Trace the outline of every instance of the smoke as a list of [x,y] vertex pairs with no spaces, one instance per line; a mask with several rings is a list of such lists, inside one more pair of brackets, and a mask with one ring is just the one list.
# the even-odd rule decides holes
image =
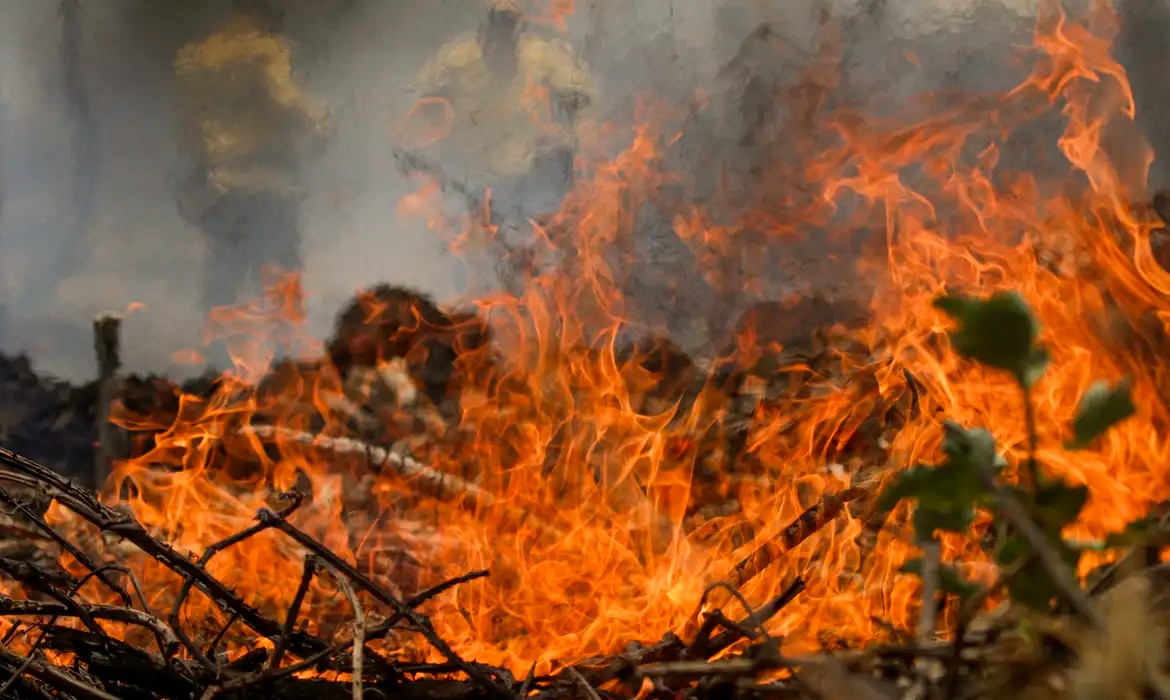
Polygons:
[[[0,3],[0,300],[0,349],[30,353],[40,370],[76,379],[92,375],[90,323],[95,313],[138,307],[124,322],[124,361],[132,371],[195,371],[172,364],[172,353],[201,342],[200,266],[207,253],[202,234],[178,217],[174,183],[183,175],[177,135],[176,85],[172,62],[178,48],[213,31],[231,9],[228,0],[176,3],[137,0],[63,1],[77,13],[72,30],[59,2]],[[778,0],[699,2],[672,0],[578,0],[565,35],[584,55],[603,90],[599,112],[607,119],[629,122],[638,96],[648,93],[685,105],[699,87],[715,97],[743,86],[729,85],[720,72],[755,28],[766,21],[786,49],[771,70],[796,76],[816,51],[825,12],[837,19],[845,43],[843,99],[888,110],[915,93],[942,87],[1005,88],[1019,78],[1004,61],[1028,41],[1036,4],[1025,0]],[[324,337],[335,310],[359,287],[384,281],[415,286],[446,300],[463,294],[457,265],[432,231],[395,215],[397,201],[417,185],[403,176],[394,158],[392,126],[415,99],[406,89],[419,68],[446,41],[475,28],[484,10],[480,0],[429,0],[425,5],[374,0],[319,0],[289,4],[286,32],[296,45],[294,58],[304,89],[331,109],[337,131],[323,154],[307,166],[308,191],[300,210],[311,332]],[[703,139],[734,141],[736,108],[729,102],[703,125]],[[708,150],[697,149],[682,162],[697,170]],[[69,51],[75,51],[79,74],[70,76]],[[86,196],[83,181],[93,183],[92,200]]]

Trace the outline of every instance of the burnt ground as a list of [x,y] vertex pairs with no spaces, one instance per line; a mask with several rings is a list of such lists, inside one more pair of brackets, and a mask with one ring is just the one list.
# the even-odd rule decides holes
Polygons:
[[29,358],[22,355],[14,356],[0,353],[0,444],[54,468],[64,475],[88,483],[90,470],[95,458],[97,391],[97,383],[93,382],[79,386],[37,374]]

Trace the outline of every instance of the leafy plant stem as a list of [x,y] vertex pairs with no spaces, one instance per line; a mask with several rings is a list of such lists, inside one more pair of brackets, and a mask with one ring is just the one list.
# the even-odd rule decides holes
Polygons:
[[918,638],[921,643],[929,643],[934,641],[936,629],[936,620],[938,604],[937,595],[941,550],[939,542],[933,536],[920,542],[923,553],[923,565],[921,578],[923,583],[922,600],[918,629]]
[[1039,443],[1034,403],[1030,386],[1025,383],[1022,387],[1028,445],[1027,450],[1026,465],[1028,484],[1034,494],[1040,486],[1038,461],[1037,456]]
[[1023,504],[1006,488],[995,483],[994,475],[985,472],[983,476],[986,488],[995,495],[999,511],[1013,528],[1017,532],[1024,538],[1036,553],[1040,562],[1061,596],[1072,609],[1090,622],[1095,628],[1100,629],[1102,625],[1101,621],[1094,607],[1077,582],[1074,573],[1060,557],[1042,531],[1031,519]]

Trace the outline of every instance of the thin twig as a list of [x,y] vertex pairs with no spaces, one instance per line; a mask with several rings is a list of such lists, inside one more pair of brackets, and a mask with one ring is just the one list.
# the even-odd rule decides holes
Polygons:
[[[64,607],[71,611],[70,616],[78,618],[87,628],[98,634],[104,634],[104,631],[84,608],[67,593],[60,590],[46,575],[41,569],[28,563],[16,562],[6,558],[0,557],[0,571],[27,586],[31,586],[40,592],[52,598]],[[70,591],[76,587],[75,581]]]
[[[301,661],[273,673],[269,679],[275,679],[313,667],[322,661],[349,650],[353,644],[353,640],[347,640],[305,658]],[[490,573],[485,570],[481,570],[450,579],[420,593],[405,602],[407,606],[416,607],[422,603],[461,583],[485,577]],[[369,629],[366,633],[366,639],[376,639],[384,635],[405,617],[397,613],[384,622]],[[452,669],[458,670],[457,666]]]
[[[739,624],[743,627],[748,628],[755,627],[760,628],[806,589],[806,584],[802,577],[798,577],[777,596],[743,620]],[[728,629],[711,640],[706,652],[706,658],[710,658],[724,650],[743,636],[738,630]]]
[[383,447],[348,438],[324,436],[282,427],[266,426],[246,426],[240,429],[240,434],[253,435],[258,438],[290,442],[340,455],[364,457],[367,466],[377,473],[392,472],[407,482],[412,488],[445,502],[457,504],[471,512],[478,512],[482,509],[494,509],[508,517],[510,521],[534,526],[548,537],[562,538],[565,534],[562,530],[533,515],[528,511],[507,505],[492,494],[473,483],[426,465],[408,455],[401,455]]
[[[842,513],[847,503],[868,495],[867,489],[852,487],[839,494],[829,494],[802,513],[776,536],[763,542],[760,547],[739,561],[724,579],[734,588],[740,588],[778,561],[787,553],[818,532]],[[691,616],[687,627],[683,632],[684,637],[693,634],[700,610]],[[717,602],[716,607],[722,606],[722,602]]]
[[597,692],[581,674],[578,670],[570,666],[567,670],[568,673],[575,683],[590,700],[602,700]]
[[353,632],[352,673],[352,690],[353,700],[362,700],[363,694],[363,688],[362,683],[364,671],[363,663],[364,637],[366,620],[363,608],[348,580],[341,573],[329,568],[328,570],[332,573],[341,591],[347,598],[353,610],[354,615]]
[[54,666],[37,659],[16,654],[6,649],[0,649],[0,664],[31,675],[41,681],[76,698],[83,700],[119,700],[118,698],[103,691],[83,683]]
[[639,668],[638,675],[642,678],[686,678],[716,676],[733,676],[754,675],[762,671],[777,668],[777,664],[773,663],[766,659],[737,658],[717,661],[681,661],[656,664]]
[[[489,576],[491,571],[485,570],[478,570],[445,581],[415,595],[404,602],[407,607],[413,609],[418,607],[429,600],[460,584]],[[406,618],[403,614],[395,613],[390,618],[368,630],[368,638],[374,639],[383,637],[400,622]]]
[[279,667],[280,661],[286,651],[298,618],[301,606],[317,568],[316,556],[308,555],[304,561],[302,576],[289,606],[283,628],[274,650],[267,665],[267,672]]
[[9,677],[0,687],[0,698],[5,697],[8,690],[23,677],[28,670],[46,638],[46,633],[42,630],[37,640],[33,645],[29,653],[19,667],[13,671]]
[[238,618],[238,613],[232,613],[227,622],[222,626],[217,634],[209,644],[205,652],[206,657],[214,659],[216,654],[216,650],[219,644],[223,639],[228,631]]
[[[119,536],[185,579],[193,579],[195,587],[207,595],[223,610],[239,614],[240,620],[262,636],[275,640],[281,632],[280,624],[266,617],[257,609],[246,602],[190,559],[167,544],[155,538],[136,520],[127,514],[115,511],[100,503],[91,493],[40,464],[0,447],[0,479],[38,488],[54,498],[62,505],[101,530]],[[309,655],[330,647],[325,641],[301,632],[290,643],[290,649],[301,655]]]
[[438,652],[494,697],[512,700],[512,694],[503,689],[478,667],[463,660],[435,631],[429,619],[410,608],[323,545],[285,520],[269,509],[261,509],[258,514],[259,520],[271,522],[273,527],[280,530],[306,549],[315,554],[324,562],[346,576],[354,583],[409,621]]
[[1039,441],[1034,402],[1030,385],[1026,382],[1021,382],[1022,392],[1025,411],[1025,418],[1028,441],[1028,450],[1026,460],[1027,475],[1032,492],[1036,493],[1040,486],[1040,474],[1037,454]]
[[517,693],[519,698],[525,698],[529,692],[535,679],[536,663],[535,660],[531,665],[529,670]]
[[[707,613],[702,625],[691,644],[684,653],[683,658],[707,658],[712,655],[705,652],[712,633],[723,616]],[[722,581],[717,581],[708,586],[705,590],[700,600],[700,607],[704,607],[709,596],[714,590],[721,589],[726,591],[733,597],[739,601],[746,613],[745,620],[754,621],[757,617],[756,612],[742,594],[729,583]],[[766,629],[759,622],[750,622],[751,625],[756,626],[761,635],[768,637]]]
[[[136,578],[131,571],[120,566],[108,565],[108,566],[93,568],[79,579],[68,593],[70,597],[77,594],[84,585],[93,577],[102,577],[106,570],[115,570],[122,571],[129,576],[146,613],[153,618],[153,614],[147,604]],[[24,661],[0,687],[0,698],[5,697],[5,693],[17,682],[21,679],[26,672],[47,639],[47,632],[42,628],[41,633],[33,644]],[[161,652],[166,646],[167,636],[155,631],[157,642]],[[60,615],[53,615],[45,627],[52,627],[58,620]],[[1,646],[7,646],[10,640],[6,638]],[[19,628],[19,624],[15,624],[12,628],[14,632]],[[121,589],[117,586],[110,586],[116,591]]]
[[[0,594],[0,616],[32,616],[77,617],[79,608],[92,620],[103,619],[131,624],[150,630],[161,642],[160,651],[166,656],[172,655],[179,645],[179,641],[169,627],[160,620],[144,612],[129,608],[104,605],[75,604],[77,608],[58,602],[47,602],[27,600],[16,600]],[[102,628],[98,626],[98,634],[104,634]]]
[[0,500],[17,509],[39,529],[83,566],[92,574],[97,576],[101,582],[121,598],[123,604],[129,607],[132,603],[131,598],[124,588],[105,575],[104,570],[85,553],[58,533],[26,504],[15,498],[0,486]]
[[686,648],[682,641],[675,633],[668,632],[659,642],[648,646],[637,648],[615,656],[586,660],[573,666],[595,687],[601,687],[619,677],[625,672],[633,670],[643,665],[677,659]]
[[[195,564],[204,570],[215,555],[268,529],[270,525],[263,523],[257,523],[228,537],[211,544],[204,551]],[[185,578],[173,603],[170,618],[172,624],[176,625],[180,624],[180,616],[182,608],[195,582],[194,578]],[[304,501],[304,495],[298,492],[290,492],[283,495],[291,499],[291,503],[278,512],[282,517],[286,517],[296,511]],[[238,612],[233,612],[234,617],[238,617]]]
[[1001,573],[992,584],[981,588],[965,600],[960,607],[951,645],[951,652],[945,682],[948,698],[958,698],[960,680],[959,667],[966,642],[967,631],[974,617],[990,595],[1009,583],[1034,561],[1035,554],[1030,553],[1021,557]]

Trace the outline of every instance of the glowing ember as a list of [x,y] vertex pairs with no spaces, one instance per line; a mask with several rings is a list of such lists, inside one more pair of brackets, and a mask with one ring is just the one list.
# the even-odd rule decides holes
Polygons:
[[[433,426],[413,437],[419,464],[458,478],[439,490],[416,488],[394,469],[360,483],[367,503],[346,513],[342,496],[367,470],[289,438],[296,430],[341,437],[341,379],[331,368],[290,368],[258,393],[243,383],[260,379],[278,347],[297,348],[303,296],[295,279],[280,280],[262,304],[219,314],[213,321],[233,342],[240,369],[209,398],[183,397],[178,418],[144,455],[117,467],[106,494],[180,549],[196,553],[253,523],[258,508],[280,506],[275,493],[298,486],[312,495],[290,520],[369,574],[407,593],[481,567],[492,573],[427,603],[438,630],[463,656],[525,672],[660,639],[695,622],[704,590],[714,581],[737,579],[747,601],[763,602],[801,574],[808,590],[771,622],[794,650],[830,639],[858,644],[883,635],[882,622],[911,626],[917,578],[896,573],[913,549],[903,531],[904,506],[873,541],[865,497],[788,552],[774,543],[806,509],[852,486],[867,494],[893,470],[937,457],[941,417],[988,428],[1013,459],[1025,442],[1024,418],[1014,385],[956,358],[946,345],[947,322],[930,302],[948,287],[979,294],[1018,289],[1041,317],[1053,364],[1031,396],[1042,428],[1040,460],[1053,472],[1090,487],[1093,496],[1071,536],[1097,539],[1124,526],[1170,494],[1162,468],[1169,454],[1165,367],[1151,362],[1142,342],[1170,321],[1170,275],[1156,264],[1149,244],[1154,222],[1129,204],[1143,198],[1148,155],[1111,156],[1108,142],[1135,142],[1132,100],[1124,72],[1108,53],[1117,22],[1102,1],[1084,21],[1073,22],[1048,2],[1036,30],[1036,62],[1029,78],[1007,94],[923,100],[902,114],[877,120],[845,112],[817,116],[800,171],[770,181],[754,208],[698,207],[662,195],[688,175],[665,171],[664,159],[678,139],[674,115],[650,106],[617,157],[580,157],[581,178],[557,212],[537,225],[521,290],[478,300],[493,327],[491,346],[457,344],[462,414],[446,434]],[[620,352],[634,312],[622,289],[641,270],[633,252],[639,211],[648,205],[664,211],[714,287],[738,283],[722,265],[754,231],[765,231],[779,247],[800,239],[801,231],[831,227],[839,254],[873,292],[869,325],[823,338],[829,360],[793,359],[742,381],[774,394],[754,408],[739,455],[724,449],[732,410],[725,385],[713,380],[697,395],[656,391],[667,379],[653,352]],[[265,533],[216,555],[208,571],[276,618],[286,609],[301,577],[303,553],[288,539]],[[1067,425],[1090,381],[1132,376],[1139,413],[1090,452],[1065,452],[1056,426]],[[1064,172],[1054,176],[1001,169],[1001,155],[1018,146],[1009,135],[1055,113],[1063,120]],[[456,226],[436,209],[438,186],[427,182],[399,210],[444,230],[458,250],[473,250],[498,234],[490,222],[472,216]],[[135,569],[153,607],[168,610],[180,583],[155,563],[114,553]],[[330,610],[345,605],[330,582],[314,581],[305,604],[313,629],[330,625]],[[731,365],[743,368],[777,351],[751,327],[741,329]],[[211,637],[227,621],[202,594],[192,593],[183,612]],[[970,575],[987,578],[992,570],[977,542],[945,538],[943,559],[987,564]],[[849,256],[861,231],[884,231],[884,256]],[[598,154],[620,129],[590,124],[582,141]],[[234,627],[228,638],[238,651],[259,642]],[[240,431],[257,414],[278,431]],[[548,3],[554,24],[573,3]],[[427,319],[417,314],[402,326],[417,333]],[[423,142],[443,138],[446,128],[424,134]],[[733,567],[754,555],[748,575]]]

